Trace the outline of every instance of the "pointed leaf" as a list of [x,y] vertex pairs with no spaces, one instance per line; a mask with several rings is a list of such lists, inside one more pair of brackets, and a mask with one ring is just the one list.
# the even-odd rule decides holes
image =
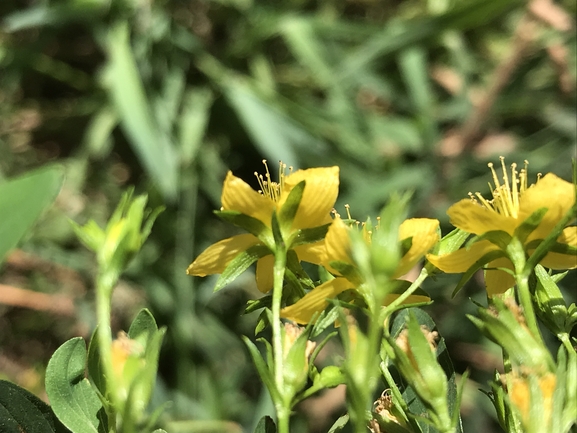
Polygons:
[[223,272],[219,277],[215,286],[214,291],[218,291],[230,283],[246,270],[250,266],[259,259],[271,253],[267,247],[260,245],[255,245],[240,253],[231,261]]
[[289,194],[278,215],[280,226],[286,230],[289,230],[291,226],[300,204],[303,194],[306,183],[304,179],[294,187],[293,187]]
[[[258,373],[261,379],[269,391],[269,392],[273,398],[273,401],[277,400],[278,396],[278,392],[275,385],[272,374],[254,343],[249,339],[245,336],[242,336],[243,340],[248,348]],[[275,395],[277,396],[275,399]]]
[[24,235],[29,231],[33,224],[48,206],[53,202],[61,188],[64,176],[63,168],[56,166],[50,166],[29,172],[16,178],[0,183],[0,264],[8,251],[15,247]]
[[238,227],[242,228],[262,240],[264,235],[265,236],[270,230],[263,222],[257,219],[241,213],[237,211],[225,210],[227,211],[214,211],[215,214],[220,218]]
[[272,418],[268,416],[263,416],[259,421],[257,425],[254,433],[276,433],[276,426]]

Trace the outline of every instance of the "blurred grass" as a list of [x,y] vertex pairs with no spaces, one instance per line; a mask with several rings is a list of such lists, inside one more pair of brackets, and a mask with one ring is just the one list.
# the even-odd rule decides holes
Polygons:
[[[82,332],[86,337],[94,323],[90,277],[95,270],[89,254],[77,244],[66,219],[105,221],[125,187],[132,184],[150,195],[152,204],[167,204],[141,254],[131,266],[115,301],[115,326],[125,328],[137,306],[148,303],[161,324],[169,325],[156,401],[173,400],[165,421],[231,421],[214,428],[251,431],[260,416],[272,411],[238,335],[251,333],[255,316],[241,316],[245,300],[259,296],[249,274],[219,294],[212,295],[213,278],[193,280],[183,272],[194,257],[207,246],[233,232],[211,214],[220,207],[221,182],[228,168],[250,182],[264,158],[301,168],[338,164],[341,168],[341,190],[337,211],[347,202],[358,220],[377,214],[391,192],[413,190],[412,215],[439,218],[448,230],[446,208],[472,190],[487,193],[487,163],[505,154],[508,162],[529,160],[531,173],[552,171],[569,180],[577,140],[575,6],[574,2],[491,0],[443,1],[297,0],[275,3],[258,0],[169,0],[150,2],[135,0],[4,0],[0,5],[0,180],[56,161],[65,167],[66,181],[57,202],[21,245],[26,261],[12,254],[0,272],[0,283],[41,292],[62,292],[76,301],[76,323],[65,331],[59,326],[61,318],[0,303],[0,374],[42,392],[41,375],[55,343]],[[472,379],[483,388],[493,369],[491,348],[464,317],[475,309],[468,297],[483,302],[483,292],[473,281],[454,300],[449,297],[456,279],[446,275],[426,284],[436,302],[431,308],[460,372],[472,367]],[[485,395],[471,390],[464,409],[465,432],[496,431]],[[322,415],[302,409],[298,426],[303,431]],[[189,431],[206,426],[182,423],[174,427]],[[334,420],[343,410],[337,399],[334,408]]]

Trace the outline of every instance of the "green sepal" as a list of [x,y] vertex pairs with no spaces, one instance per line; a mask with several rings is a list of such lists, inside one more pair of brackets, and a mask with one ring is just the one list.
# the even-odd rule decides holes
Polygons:
[[536,279],[535,289],[533,295],[537,315],[551,332],[556,335],[570,332],[572,328],[567,306],[560,290],[552,276],[547,272],[543,266],[537,264],[534,274]]
[[301,229],[297,230],[289,239],[289,247],[293,248],[300,245],[318,242],[325,238],[327,232],[331,224],[329,223],[324,225],[311,228]]
[[330,261],[329,265],[337,271],[344,277],[356,286],[360,285],[363,281],[363,278],[358,269],[355,265],[346,262],[340,261]]
[[50,407],[30,392],[10,382],[4,380],[0,380],[0,431],[3,433],[21,433],[25,432],[34,433],[71,433],[57,418]]
[[254,343],[246,336],[241,336],[246,345],[252,358],[258,373],[261,379],[269,391],[273,400],[277,402],[280,397],[279,393],[274,382],[272,373],[268,367]]
[[[284,358],[283,369],[283,382],[284,386],[281,392],[285,401],[291,401],[298,392],[303,388],[306,383],[308,375],[308,360],[306,356],[306,348],[311,329],[311,325],[307,327],[297,338],[290,347],[287,353],[283,353]],[[284,328],[282,329],[283,341],[283,347],[286,347],[286,333]]]
[[486,240],[492,243],[505,252],[513,237],[506,232],[501,230],[493,230],[485,233],[481,235],[472,237],[467,243],[466,248],[479,241]]
[[237,211],[227,210],[215,210],[213,213],[223,220],[243,229],[257,237],[264,243],[270,246],[273,246],[273,240],[270,232],[270,228],[265,225],[262,221]]
[[545,206],[535,211],[518,226],[514,231],[514,235],[521,243],[525,243],[526,240],[531,233],[538,227],[542,220],[548,210]]
[[454,297],[477,271],[482,268],[488,263],[496,259],[506,256],[504,252],[500,250],[492,251],[486,254],[482,257],[476,262],[463,274],[456,287],[452,293],[452,297]]
[[214,292],[217,292],[230,283],[245,271],[250,266],[261,258],[271,253],[270,249],[268,247],[261,245],[255,245],[238,254],[227,266],[223,272],[219,277],[214,288]]
[[297,212],[302,199],[303,193],[307,181],[303,180],[293,187],[290,192],[285,202],[282,206],[278,213],[278,220],[283,232],[287,232],[290,231],[294,218]]

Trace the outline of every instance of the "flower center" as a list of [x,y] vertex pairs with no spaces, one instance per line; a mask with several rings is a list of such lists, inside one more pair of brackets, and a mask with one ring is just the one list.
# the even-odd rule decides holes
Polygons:
[[[528,161],[524,160],[524,168],[517,172],[517,164],[513,163],[511,166],[511,178],[509,178],[505,164],[504,157],[500,157],[503,175],[502,178],[503,184],[499,179],[492,163],[488,164],[493,176],[494,187],[489,183],[493,196],[492,200],[486,200],[478,191],[474,194],[468,193],[473,201],[478,202],[488,209],[502,215],[515,218],[518,217],[520,199],[524,193],[528,188],[527,183]],[[538,179],[540,178],[540,174],[538,174]]]
[[[266,172],[264,176],[258,172],[254,172],[260,187],[258,191],[261,194],[275,202],[278,202],[281,196],[284,186],[284,182],[287,175],[286,170],[288,166],[281,161],[279,161],[279,178],[278,182],[273,181],[268,166],[267,161],[263,160]],[[292,174],[293,168],[291,165],[288,169],[289,170],[288,175]]]

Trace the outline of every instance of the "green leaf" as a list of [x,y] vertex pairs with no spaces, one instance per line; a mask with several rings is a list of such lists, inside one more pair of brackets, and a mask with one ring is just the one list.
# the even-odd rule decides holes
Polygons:
[[[214,211],[214,214],[220,218],[238,227],[242,228],[257,237],[262,241],[268,243],[269,239],[268,233],[271,231],[262,221],[237,211],[228,210],[224,211]],[[270,239],[270,243],[272,246],[272,239]]]
[[154,117],[140,77],[130,44],[129,29],[126,23],[122,22],[109,29],[104,45],[104,49],[108,57],[108,62],[105,66],[102,83],[114,104],[120,118],[120,124],[134,151],[147,171],[158,186],[166,199],[175,199],[178,188],[178,160],[176,150],[169,137],[160,130]]
[[185,92],[182,111],[179,121],[179,140],[182,158],[183,163],[190,164],[195,160],[203,140],[210,116],[210,108],[214,98],[213,92],[208,88],[196,88]]
[[101,402],[95,391],[85,377],[86,353],[86,346],[84,340],[79,336],[66,342],[56,350],[49,362],[46,371],[46,391],[52,404],[53,411],[62,423],[75,433],[108,433],[107,417]]
[[273,399],[273,401],[277,400],[280,396],[273,379],[272,373],[266,364],[257,348],[253,342],[245,336],[242,336],[242,338],[248,348],[258,373],[262,381],[265,385],[269,391]]
[[47,207],[54,201],[60,190],[63,181],[64,173],[61,166],[50,166],[29,172],[23,175],[0,184],[0,264],[8,251],[15,247],[21,239],[30,229],[34,223]]
[[50,407],[28,391],[8,381],[0,380],[0,431],[3,433],[21,433],[25,432],[36,433],[65,433],[69,431],[56,417]]
[[139,312],[131,324],[128,332],[128,336],[132,339],[140,341],[146,345],[154,336],[157,331],[158,333],[158,327],[156,321],[151,313],[148,309],[144,308],[139,311]]
[[281,227],[285,230],[290,230],[292,223],[297,212],[299,207],[306,184],[305,179],[296,185],[290,192],[285,202],[280,210],[278,214],[278,219]]
[[325,238],[326,234],[331,223],[325,225],[311,228],[303,229],[298,230],[289,240],[289,248],[293,248],[300,245],[317,242]]
[[231,261],[223,272],[219,277],[216,283],[214,290],[215,292],[220,290],[230,283],[246,270],[250,266],[259,259],[271,253],[269,249],[262,245],[255,245],[240,253]]
[[501,250],[506,251],[513,237],[506,232],[501,230],[496,230],[487,232],[481,235],[472,237],[467,243],[467,248],[474,243],[484,240],[487,240],[492,243],[499,247]]
[[268,416],[263,416],[259,421],[255,429],[255,433],[276,433],[276,426],[272,418]]

